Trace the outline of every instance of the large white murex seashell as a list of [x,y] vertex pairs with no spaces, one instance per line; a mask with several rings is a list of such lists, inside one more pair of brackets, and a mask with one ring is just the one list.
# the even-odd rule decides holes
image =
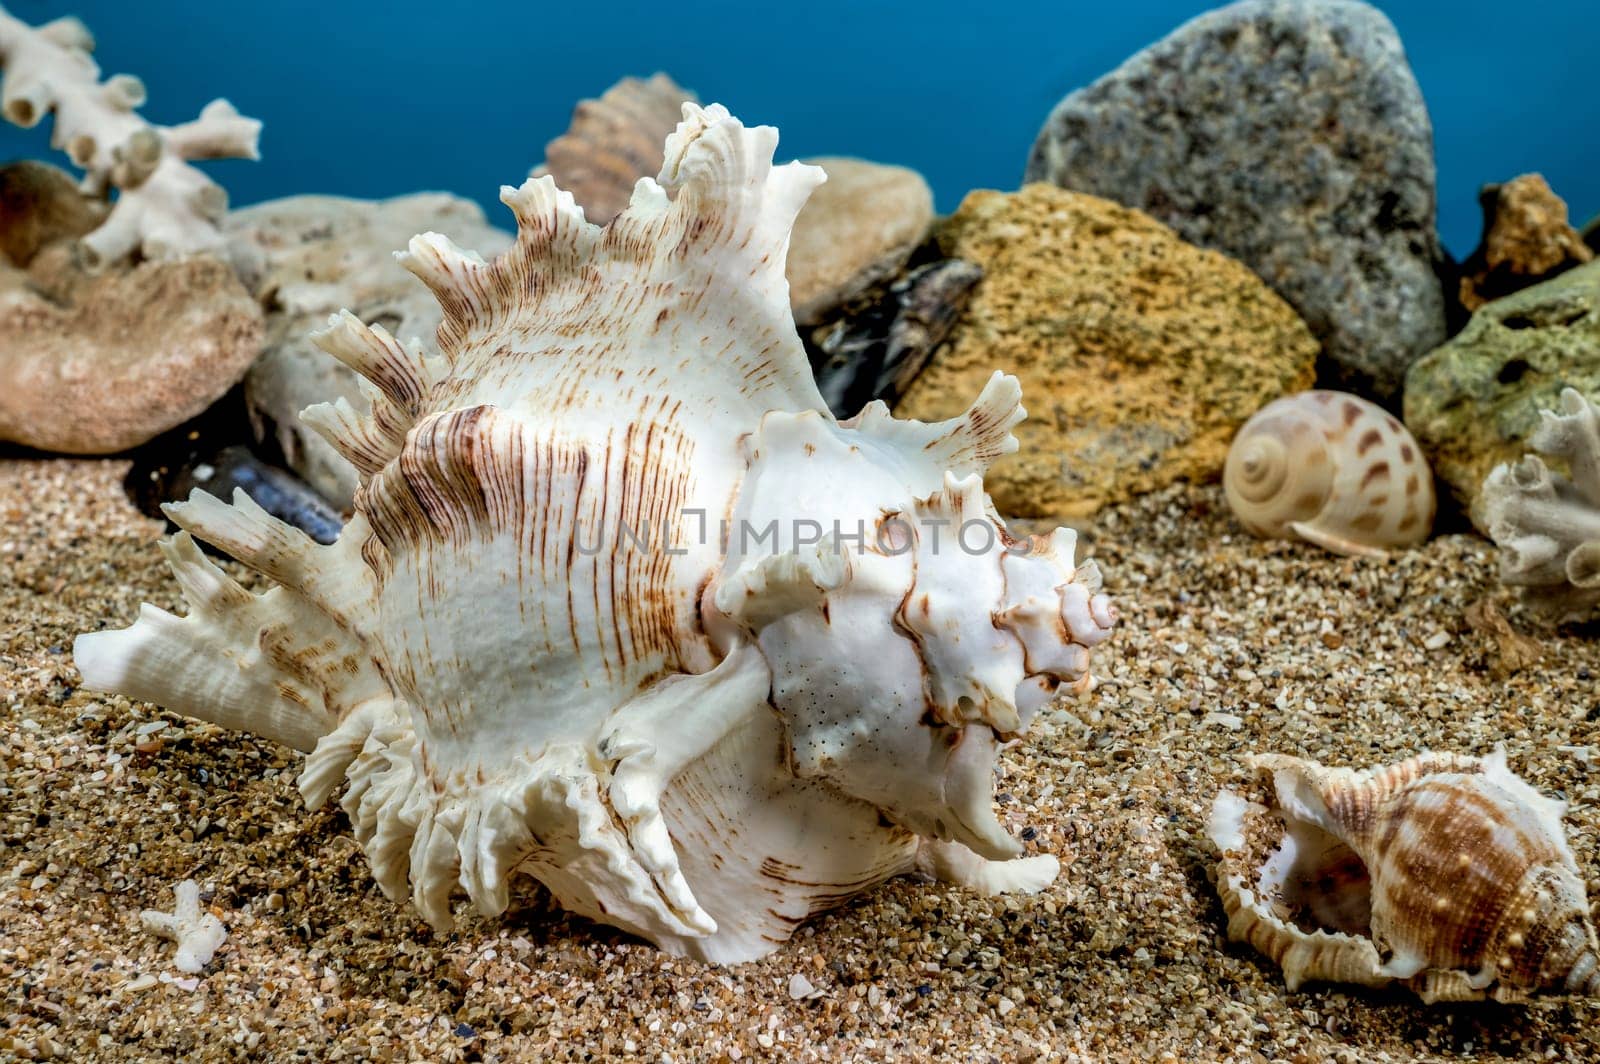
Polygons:
[[1224,470],[1224,491],[1231,510],[1252,534],[1268,538],[1302,538],[1336,553],[1383,557],[1387,549],[1411,546],[1426,539],[1436,509],[1432,475],[1414,438],[1398,420],[1371,402],[1343,393],[1318,389],[1274,400],[1248,420],[1231,443]]
[[[186,531],[163,546],[191,608],[182,620],[147,605],[131,629],[80,636],[74,651],[85,682],[310,750],[299,785],[313,807],[348,781],[342,803],[383,890],[447,925],[456,884],[488,915],[507,907],[513,872],[531,873],[567,908],[640,934],[667,949],[727,963],[769,953],[811,914],[916,866],[985,890],[1041,888],[1057,873],[1054,856],[1024,857],[991,808],[995,755],[1061,683],[1087,685],[1089,649],[1107,636],[1114,616],[1093,566],[1074,567],[1074,533],[1010,538],[981,488],[984,469],[1016,446],[1020,387],[998,372],[966,415],[933,425],[894,419],[880,402],[842,423],[822,403],[790,315],[784,268],[789,228],[822,171],[805,165],[771,166],[776,130],[744,127],[719,106],[686,105],[657,181],[640,180],[626,209],[602,230],[545,176],[501,194],[519,220],[516,245],[490,264],[431,233],[416,237],[402,259],[442,303],[437,357],[343,314],[318,343],[373,384],[370,417],[342,402],[303,414],[361,473],[352,518],[335,544],[321,548],[238,494],[231,506],[200,492],[168,512]],[[259,570],[279,586],[253,595],[203,558],[190,531]]]
[[1217,877],[1232,940],[1248,942],[1280,966],[1291,991],[1310,981],[1408,985],[1428,1003],[1443,1000],[1521,1000],[1537,989],[1600,996],[1600,955],[1581,876],[1561,826],[1565,804],[1545,797],[1509,771],[1503,749],[1485,758],[1426,753],[1392,766],[1366,770],[1327,767],[1291,756],[1253,756],[1248,763],[1271,777],[1277,809],[1270,811],[1226,790],[1217,797],[1207,830],[1221,853]]

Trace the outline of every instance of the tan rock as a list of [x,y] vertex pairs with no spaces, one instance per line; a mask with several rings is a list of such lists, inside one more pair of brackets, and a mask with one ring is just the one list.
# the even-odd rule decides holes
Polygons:
[[1480,245],[1463,264],[1459,288],[1459,300],[1468,311],[1593,259],[1594,253],[1569,223],[1566,203],[1554,193],[1540,174],[1525,174],[1503,184],[1485,186],[1479,197],[1484,216],[1484,232]]
[[7,268],[0,277],[0,421],[0,439],[41,449],[78,454],[113,453],[140,444],[200,413],[240,379],[260,349],[263,315],[227,263],[201,255],[90,275],[76,264],[70,241],[60,241],[36,255],[27,272]]
[[792,235],[787,266],[795,322],[803,326],[821,322],[828,312],[899,271],[926,236],[933,219],[932,194],[923,177],[913,170],[831,155],[804,160],[825,170],[829,179],[815,191],[797,219]]
[[973,191],[937,234],[944,253],[977,263],[985,273],[947,345],[912,385],[897,414],[931,420],[960,414],[967,396],[997,369],[1019,376],[1029,417],[1017,430],[1022,450],[996,464],[986,480],[1001,511],[1022,517],[1088,517],[1105,503],[1152,490],[1179,479],[1208,480],[1219,476],[1232,435],[1249,416],[1272,398],[1311,386],[1318,344],[1288,305],[1243,265],[1217,252],[1192,247],[1146,214],[1099,198],[1034,183],[1015,193]]

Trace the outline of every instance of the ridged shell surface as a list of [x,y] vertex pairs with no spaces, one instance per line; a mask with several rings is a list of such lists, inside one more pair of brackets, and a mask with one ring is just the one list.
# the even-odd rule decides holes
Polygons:
[[1250,763],[1272,780],[1272,811],[1224,790],[1214,805],[1209,831],[1222,856],[1217,874],[1232,939],[1247,942],[1280,965],[1291,990],[1311,981],[1407,985],[1426,1001],[1479,999],[1518,1000],[1539,989],[1600,996],[1600,958],[1581,874],[1561,827],[1564,804],[1541,795],[1509,771],[1502,750],[1486,758],[1425,754],[1385,768],[1358,771],[1277,755],[1254,757]]
[[1318,390],[1288,396],[1267,405],[1242,426],[1230,448],[1224,471],[1224,493],[1234,514],[1251,533],[1267,538],[1302,538],[1334,552],[1382,557],[1388,549],[1411,546],[1425,539],[1433,523],[1435,499],[1431,472],[1414,438],[1396,418],[1370,402],[1346,393]]
[[935,424],[895,420],[879,402],[844,423],[827,413],[791,320],[784,264],[790,226],[822,171],[800,164],[772,167],[775,130],[744,127],[720,107],[685,106],[657,180],[643,179],[610,226],[594,226],[548,176],[502,192],[520,227],[515,245],[491,264],[431,233],[415,238],[402,261],[431,288],[443,309],[436,354],[339,315],[318,342],[372,384],[370,415],[341,402],[303,415],[360,471],[353,516],[337,543],[321,548],[238,495],[231,506],[202,493],[168,511],[179,524],[257,569],[278,586],[253,595],[206,560],[186,531],[164,546],[191,609],[183,619],[146,606],[133,628],[81,636],[74,649],[84,681],[309,750],[300,787],[313,807],[337,792],[379,884],[446,926],[458,885],[488,915],[505,909],[517,876],[533,875],[568,909],[640,934],[667,949],[725,962],[759,957],[780,945],[807,916],[914,867],[987,891],[1042,888],[1058,871],[1053,855],[1025,856],[992,808],[995,757],[1061,684],[1087,685],[1090,648],[1108,636],[1114,616],[1093,565],[1076,566],[1072,532],[1013,538],[982,491],[983,470],[1014,447],[1021,389],[998,372],[965,415]]
[[603,226],[627,206],[638,179],[657,174],[663,161],[663,140],[676,126],[684,102],[698,102],[692,92],[679,86],[663,72],[646,79],[625,77],[596,99],[585,99],[576,106],[568,130],[546,146],[545,166],[534,174],[549,173],[560,188],[572,193],[588,220]]

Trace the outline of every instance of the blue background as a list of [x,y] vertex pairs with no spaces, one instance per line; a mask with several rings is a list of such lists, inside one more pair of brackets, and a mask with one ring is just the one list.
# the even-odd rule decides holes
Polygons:
[[[1054,103],[1213,3],[1158,0],[1097,6],[1079,2],[849,2],[635,3],[297,0],[263,3],[0,0],[12,14],[34,24],[74,12],[96,33],[102,73],[133,72],[149,86],[146,115],[163,124],[190,119],[211,97],[224,96],[265,123],[261,161],[207,164],[238,205],[307,191],[374,197],[439,188],[479,199],[499,225],[511,225],[496,197],[500,184],[519,182],[566,123],[576,99],[599,94],[620,76],[665,70],[708,101],[720,101],[749,123],[774,124],[783,132],[779,156],[847,154],[915,167],[930,179],[940,211],[951,211],[970,187],[1015,188],[1034,136]],[[1479,185],[1536,169],[1568,200],[1575,225],[1600,211],[1600,92],[1596,92],[1594,0],[1388,0],[1379,4],[1397,25],[1432,114],[1439,172],[1441,232],[1458,258],[1477,242]],[[66,162],[49,148],[46,125],[25,132],[0,123],[0,159],[31,156]]]

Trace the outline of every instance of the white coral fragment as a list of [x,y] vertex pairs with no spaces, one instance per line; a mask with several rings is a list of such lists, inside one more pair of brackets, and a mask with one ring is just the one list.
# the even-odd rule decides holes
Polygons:
[[167,259],[223,247],[219,224],[227,208],[227,195],[189,161],[225,158],[258,158],[259,121],[242,116],[225,99],[212,100],[194,121],[171,127],[153,126],[134,112],[145,100],[144,84],[129,75],[116,75],[102,82],[99,68],[91,56],[95,40],[77,18],[62,18],[35,29],[0,8],[0,116],[25,129],[54,114],[51,145],[67,153],[72,162],[86,171],[83,188],[95,196],[115,187],[119,194],[106,222],[85,237],[82,244],[92,266],[111,262],[137,249],[148,259]]
[[1561,476],[1535,454],[1494,469],[1483,486],[1484,510],[1490,535],[1500,549],[1500,572],[1503,583],[1522,587],[1529,603],[1560,621],[1585,621],[1600,607],[1600,408],[1579,392],[1568,387],[1561,395],[1561,412],[1542,411],[1542,421],[1529,440],[1538,453],[1566,465],[1569,476]]
[[227,937],[226,929],[218,917],[201,909],[198,884],[191,878],[176,885],[174,910],[171,914],[154,909],[141,912],[141,922],[146,931],[176,942],[175,968],[185,973],[197,974],[203,971]]

